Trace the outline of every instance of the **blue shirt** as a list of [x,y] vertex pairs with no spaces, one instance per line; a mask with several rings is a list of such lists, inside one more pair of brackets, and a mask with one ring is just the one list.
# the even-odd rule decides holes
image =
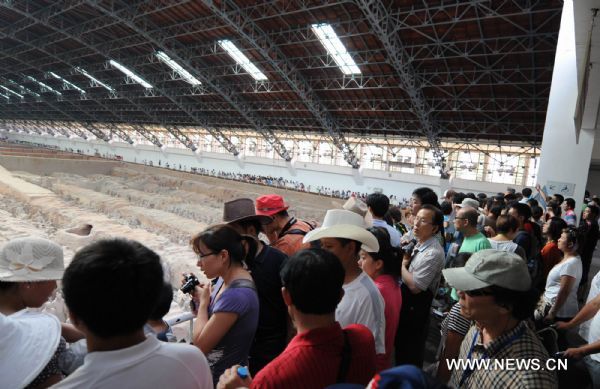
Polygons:
[[400,239],[401,237],[399,232],[394,227],[389,225],[388,223],[383,220],[377,219],[373,219],[373,226],[376,227],[380,227],[385,228],[388,232],[390,236],[390,242],[393,247],[399,247],[400,245]]

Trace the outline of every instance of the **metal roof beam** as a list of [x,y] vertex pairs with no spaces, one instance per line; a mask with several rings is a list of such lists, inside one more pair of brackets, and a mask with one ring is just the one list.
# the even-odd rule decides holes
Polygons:
[[416,115],[419,119],[423,132],[429,141],[436,164],[442,177],[447,177],[446,164],[444,153],[440,143],[439,134],[442,131],[432,117],[431,110],[423,94],[421,82],[417,77],[406,56],[403,45],[398,35],[394,31],[395,26],[385,5],[379,0],[355,0],[355,4],[359,7],[370,22],[372,30],[383,45],[391,63],[397,71],[402,87],[409,96]]
[[[247,110],[240,95],[228,85],[224,82],[218,82],[215,78],[215,74],[205,73],[200,74],[196,71],[194,64],[190,62],[188,58],[182,56],[181,53],[185,46],[178,42],[173,42],[167,43],[162,31],[155,26],[152,21],[147,18],[139,21],[135,20],[135,15],[130,8],[123,8],[116,11],[113,9],[107,9],[100,1],[91,1],[92,5],[96,8],[118,20],[146,39],[152,44],[159,48],[169,55],[172,59],[188,70],[190,73],[217,92],[239,112],[257,132],[264,133],[265,138],[274,148],[279,155],[285,160],[291,160],[291,156],[283,144],[268,130],[261,132],[263,127],[261,118],[252,116],[252,113]],[[230,140],[222,134],[216,134],[216,139],[227,139],[224,145],[226,147],[234,147]],[[238,153],[236,149],[235,156]]]
[[258,25],[251,19],[233,1],[225,0],[221,1],[219,7],[212,0],[203,0],[204,4],[215,13],[257,50],[275,71],[286,81],[289,86],[301,99],[315,118],[331,136],[334,144],[343,154],[347,163],[354,168],[359,168],[359,161],[344,136],[340,131],[334,119],[316,95],[309,84],[278,47]]
[[[222,140],[224,148],[235,155],[239,154],[237,150],[227,137],[222,136],[219,130],[211,129],[206,126],[208,131],[212,131],[217,138]],[[95,48],[81,40],[81,36],[66,35],[70,38],[78,41],[89,49],[94,50]],[[79,64],[74,64],[64,59],[64,56],[58,57],[51,53],[46,54],[53,56],[57,59],[73,68],[74,68]],[[47,24],[47,21],[37,20],[36,18],[36,22],[48,25],[48,27],[56,29],[56,26]],[[150,137],[151,141],[160,147],[162,146],[156,137]],[[198,120],[197,115],[189,115],[193,119]],[[146,137],[148,137],[148,130],[141,134]],[[23,13],[21,10],[14,8],[10,8],[18,12]],[[171,99],[176,105],[179,102],[171,97]],[[32,18],[32,15],[24,14],[25,17]],[[128,99],[135,105],[137,105],[134,100]],[[144,131],[144,127],[138,127],[143,131]],[[189,114],[189,112],[184,109],[183,111]],[[157,116],[154,120],[160,120]],[[149,113],[141,109],[139,109],[143,112]],[[169,95],[163,94],[164,95],[169,98]],[[103,53],[99,53],[97,54],[103,55]],[[174,129],[175,133],[178,130]]]

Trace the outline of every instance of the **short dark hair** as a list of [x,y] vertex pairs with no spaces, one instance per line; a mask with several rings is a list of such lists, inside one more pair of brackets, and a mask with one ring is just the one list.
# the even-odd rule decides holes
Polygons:
[[124,239],[110,239],[95,242],[79,250],[65,271],[62,282],[65,301],[68,308],[96,336],[104,338],[130,334],[144,326],[156,306],[163,281],[163,271],[158,254],[138,242]]
[[496,231],[502,234],[506,234],[512,231],[517,231],[519,228],[519,223],[517,219],[512,216],[508,215],[499,215],[496,221]]
[[169,312],[173,298],[173,288],[170,284],[165,282],[160,289],[160,291],[157,303],[148,320],[160,320]]
[[541,294],[538,290],[533,288],[526,291],[516,291],[495,285],[490,286],[490,287],[494,301],[497,305],[511,309],[511,314],[515,319],[524,320],[531,317],[538,303]]
[[587,207],[593,215],[594,214],[597,218],[600,214],[600,207],[599,207],[596,205],[588,205]]
[[515,203],[511,204],[510,209],[515,209],[518,215],[524,218],[524,222],[530,219],[532,215],[531,210],[531,208],[526,204],[516,202],[518,203]]
[[507,202],[507,203],[512,201],[516,201],[517,199],[517,197],[515,193],[507,193],[504,197],[505,202]]
[[547,235],[551,241],[557,242],[561,235],[563,230],[567,228],[567,224],[561,217],[554,216],[548,220],[549,225],[548,226],[548,230]]
[[474,209],[469,207],[465,207],[464,209],[463,207],[463,213],[464,217],[468,222],[471,227],[476,227],[478,223],[479,213]]
[[373,215],[377,217],[383,217],[388,210],[390,202],[388,197],[382,193],[373,193],[369,194],[366,200],[366,205],[371,208]]
[[500,205],[496,205],[491,208],[490,211],[495,218],[498,218],[501,214],[505,207]]
[[532,189],[530,188],[526,187],[524,188],[523,188],[521,192],[523,196],[528,197],[530,197],[532,194]]
[[535,220],[539,220],[543,215],[543,210],[540,206],[536,205],[532,205],[534,206],[531,206],[532,216]]
[[389,215],[394,221],[399,222],[402,220],[402,210],[397,206],[391,206],[388,210],[387,214],[389,214]]
[[421,206],[421,210],[424,210],[423,209],[432,211],[434,214],[432,222],[432,225],[437,226],[438,230],[436,231],[443,233],[443,215],[440,209],[439,208],[429,204],[428,204]]
[[445,215],[449,215],[452,213],[453,207],[452,209],[452,204],[448,201],[444,200],[440,205],[440,208],[443,214]]
[[431,188],[425,187],[420,187],[413,191],[412,195],[417,196],[423,205],[429,204],[439,208],[438,196]]
[[564,196],[563,196],[560,194],[554,194],[553,197],[558,201],[558,205],[562,205],[562,204],[565,200]]
[[335,255],[325,250],[312,248],[299,251],[290,257],[285,263],[280,273],[282,284],[288,292],[295,307],[302,313],[321,315],[334,313],[340,300],[345,272],[340,262]]
[[383,261],[383,274],[390,275],[395,278],[399,278],[401,269],[401,264],[402,260],[397,249],[391,246],[389,233],[386,228],[378,227],[371,227],[367,229],[377,238],[379,245],[379,252],[369,252],[369,255],[375,260],[379,260]]
[[[257,242],[249,236],[239,234],[232,226],[225,224],[212,226],[197,234],[191,239],[190,243],[195,253],[200,254],[199,244],[201,242],[208,248],[217,254],[223,250],[228,252],[230,260],[230,265],[233,263],[241,264],[246,260],[253,260],[256,253],[257,247]],[[242,242],[245,241],[249,243],[247,251]]]
[[533,208],[535,206],[539,206],[539,202],[537,200],[533,198],[529,198],[526,202],[529,206]]
[[461,204],[464,199],[466,198],[464,193],[460,192],[458,193],[457,193],[453,196],[452,201],[453,204]]
[[572,198],[568,198],[564,200],[564,201],[569,208],[574,209],[576,205],[576,203],[574,199]]

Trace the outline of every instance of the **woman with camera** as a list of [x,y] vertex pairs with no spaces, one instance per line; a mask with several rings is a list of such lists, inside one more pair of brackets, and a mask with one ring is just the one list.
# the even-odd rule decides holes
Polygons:
[[250,273],[245,269],[244,259],[253,258],[256,250],[256,242],[253,238],[241,235],[228,225],[218,225],[209,228],[193,237],[190,243],[194,251],[198,256],[198,265],[208,279],[218,279],[211,287],[211,283],[196,285],[192,293],[197,313],[193,334],[193,342],[207,357],[215,384],[226,368],[237,364],[248,365],[248,354],[257,328],[259,313],[259,304],[256,289]]

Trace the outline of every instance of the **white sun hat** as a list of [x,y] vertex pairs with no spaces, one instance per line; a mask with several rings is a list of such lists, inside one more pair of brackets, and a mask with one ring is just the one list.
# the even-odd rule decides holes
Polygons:
[[379,244],[376,237],[370,232],[366,228],[364,220],[359,214],[351,211],[340,209],[332,209],[327,211],[321,227],[308,232],[303,239],[303,243],[315,241],[324,238],[339,238],[355,240],[362,243],[362,249],[368,252],[379,252]]
[[49,281],[62,279],[64,271],[64,261],[63,250],[61,246],[49,240],[35,237],[26,237],[11,240],[2,246],[0,250],[0,281],[15,282]]
[[0,388],[23,388],[32,382],[42,371],[54,355],[58,347],[61,334],[61,324],[55,316],[46,313],[23,310],[9,316],[0,314],[0,355],[3,355],[0,359]]

